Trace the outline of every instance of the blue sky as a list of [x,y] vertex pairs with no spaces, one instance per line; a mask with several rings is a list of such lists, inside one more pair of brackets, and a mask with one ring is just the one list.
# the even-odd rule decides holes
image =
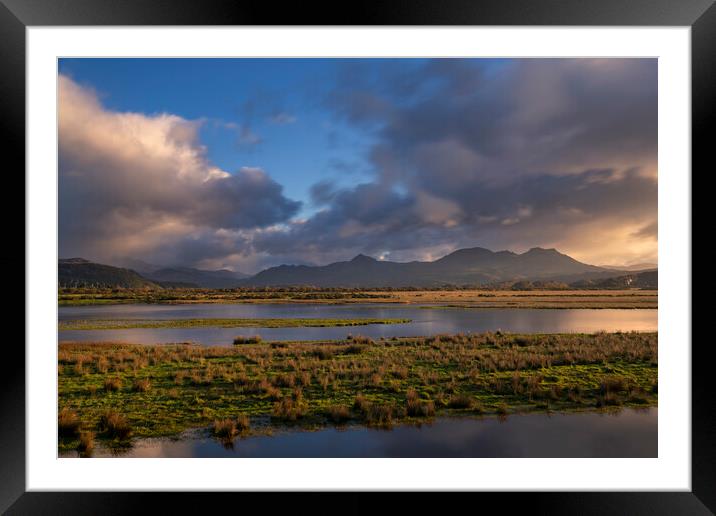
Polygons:
[[184,265],[210,269],[229,268],[250,273],[282,263],[325,264],[363,254],[394,261],[433,260],[459,248],[475,247],[522,252],[532,247],[553,247],[587,263],[621,265],[657,261],[657,59],[96,59],[62,59],[59,63],[59,99],[60,255],[117,264],[132,258],[160,265]]

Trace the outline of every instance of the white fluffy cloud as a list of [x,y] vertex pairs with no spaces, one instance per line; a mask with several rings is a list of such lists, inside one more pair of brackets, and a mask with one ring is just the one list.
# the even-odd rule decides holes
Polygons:
[[139,256],[171,263],[181,263],[183,259],[203,259],[240,252],[248,231],[286,221],[298,211],[299,203],[285,198],[280,185],[259,168],[243,168],[231,173],[211,165],[198,138],[200,123],[169,114],[146,115],[111,111],[102,106],[96,94],[65,76],[59,77],[59,192],[60,256],[76,255],[105,260],[121,256]]

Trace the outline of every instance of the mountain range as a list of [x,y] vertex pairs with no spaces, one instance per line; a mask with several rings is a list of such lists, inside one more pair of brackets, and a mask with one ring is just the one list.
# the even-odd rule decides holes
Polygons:
[[513,280],[547,280],[569,282],[580,280],[601,278],[624,273],[582,263],[554,249],[533,248],[522,254],[506,251],[495,252],[480,247],[458,250],[432,262],[415,261],[406,263],[382,261],[360,254],[350,261],[332,263],[326,266],[284,265],[267,269],[246,280],[243,284],[251,286],[308,285],[323,287],[432,287],[446,285],[482,285]]
[[[533,248],[520,254],[509,251],[493,251],[477,247],[458,250],[434,261],[395,262],[379,260],[361,254],[349,261],[337,262],[323,266],[295,265],[283,265],[266,269],[252,276],[225,270],[210,271],[185,267],[162,268],[139,261],[133,261],[143,269],[141,274],[132,269],[97,264],[81,259],[60,260],[60,286],[74,286],[175,287],[232,288],[239,287],[296,286],[368,288],[393,287],[481,286],[517,282],[560,283],[589,287],[645,286],[656,284],[656,271],[650,276],[638,276],[642,271],[626,273],[622,270],[600,267],[580,262],[554,249]],[[612,277],[613,282],[601,284]]]

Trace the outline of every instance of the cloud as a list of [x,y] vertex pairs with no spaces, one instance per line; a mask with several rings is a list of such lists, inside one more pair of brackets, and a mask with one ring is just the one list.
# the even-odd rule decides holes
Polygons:
[[334,198],[337,192],[334,182],[330,180],[323,180],[313,184],[310,188],[310,194],[312,202],[316,205],[325,205],[330,203]]
[[286,125],[295,123],[297,121],[297,117],[287,112],[276,112],[271,114],[269,118],[270,122],[277,125]]
[[287,221],[298,211],[300,204],[284,197],[281,186],[260,169],[245,167],[231,173],[211,165],[198,138],[200,123],[165,113],[152,115],[112,111],[103,107],[94,92],[62,74],[59,79],[59,223],[61,256],[78,255],[96,259],[107,259],[118,256],[133,256],[161,260],[165,263],[189,263],[217,255],[237,252],[246,241],[247,232]]
[[304,223],[289,225],[287,230],[256,236],[254,248],[275,256],[293,256],[302,261],[323,263],[362,252],[397,259],[422,259],[460,247],[479,245],[496,249],[522,250],[537,245],[556,248],[592,262],[656,258],[655,232],[649,229],[657,211],[657,64],[655,59],[552,59],[466,60],[438,59],[419,67],[380,66],[381,73],[370,74],[364,64],[348,65],[341,82],[326,100],[338,119],[374,134],[376,140],[367,157],[375,172],[371,181],[339,191],[329,183],[315,185],[311,194],[321,210]]
[[263,142],[263,139],[257,134],[247,125],[243,125],[238,128],[239,135],[237,142],[239,146],[253,147]]
[[[61,75],[60,79],[60,254],[100,258],[126,255],[160,263],[178,263],[215,268],[235,265],[247,272],[282,263],[326,263],[364,253],[392,260],[435,259],[457,248],[474,246],[522,251],[534,246],[553,247],[589,263],[626,263],[657,260],[657,61],[653,59],[438,59],[393,61],[346,61],[335,85],[320,105],[331,112],[333,124],[367,136],[371,143],[365,156],[352,155],[331,163],[335,175],[310,187],[311,214],[296,220],[300,204],[285,197],[281,186],[261,169],[244,167],[230,174],[210,164],[198,136],[201,123],[169,114],[119,113],[103,108],[94,93]],[[254,102],[244,107],[244,125],[235,124],[240,145],[254,146],[262,142],[248,123],[267,102]],[[260,112],[273,124],[295,122],[295,115],[276,109]],[[351,176],[362,182],[346,187],[339,179]]]
[[365,252],[377,255],[386,251],[406,259],[424,259],[438,248],[449,251],[459,246],[482,245],[495,249],[526,249],[533,246],[565,247],[578,251],[583,242],[591,242],[615,252],[631,234],[622,235],[613,248],[611,239],[604,241],[599,225],[606,228],[639,226],[640,221],[654,214],[657,187],[656,182],[633,169],[615,180],[604,180],[615,174],[613,170],[605,169],[559,176],[550,175],[532,176],[504,185],[483,185],[479,188],[467,189],[460,195],[456,193],[449,198],[435,197],[427,190],[409,190],[402,193],[390,188],[370,183],[330,193],[328,206],[307,221],[291,226],[289,231],[257,235],[253,241],[256,249],[275,255],[295,255],[308,262],[320,262],[349,257],[358,252]]
[[631,235],[637,238],[652,239],[656,240],[658,236],[658,222],[656,220],[652,222],[641,227],[636,231]]

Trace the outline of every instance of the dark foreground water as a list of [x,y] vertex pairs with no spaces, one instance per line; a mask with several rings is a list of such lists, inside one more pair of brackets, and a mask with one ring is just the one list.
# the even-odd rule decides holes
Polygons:
[[265,340],[309,340],[345,338],[348,333],[377,337],[423,336],[442,333],[479,332],[500,330],[516,333],[560,333],[610,331],[657,331],[657,310],[643,309],[451,309],[420,308],[416,305],[405,306],[368,304],[364,305],[288,304],[198,304],[194,305],[127,305],[59,307],[59,320],[84,319],[176,319],[201,318],[330,318],[343,319],[366,318],[388,318],[411,319],[410,323],[405,324],[315,328],[198,328],[59,331],[59,340],[88,341],[113,341],[144,344],[191,341],[208,345],[230,345],[236,335],[259,335]]
[[235,440],[231,449],[213,439],[192,437],[188,433],[182,440],[149,439],[136,442],[131,448],[119,453],[103,448],[95,450],[94,457],[279,457],[436,457],[440,458],[467,457],[620,457],[633,458],[658,456],[657,407],[639,410],[625,409],[617,413],[589,413],[512,415],[501,421],[495,418],[442,418],[421,426],[400,426],[387,431],[355,427],[343,429],[330,428],[313,432],[287,431],[268,436],[252,437]]

